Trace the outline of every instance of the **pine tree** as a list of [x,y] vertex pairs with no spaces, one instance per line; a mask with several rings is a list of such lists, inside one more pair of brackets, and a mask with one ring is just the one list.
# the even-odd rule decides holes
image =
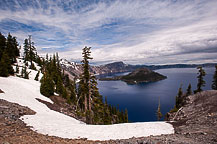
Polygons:
[[183,96],[182,88],[182,84],[179,89],[178,94],[176,97],[176,108],[179,108],[177,109],[181,108],[182,104],[183,106],[183,101],[182,94]]
[[14,71],[12,66],[11,65],[11,59],[10,61],[9,57],[6,52],[3,52],[3,53],[0,63],[0,76],[6,77],[11,74],[12,76],[14,73]]
[[125,118],[124,122],[127,123],[128,123],[128,112],[126,108],[125,110],[125,114],[124,112]]
[[157,112],[157,120],[159,121],[162,117],[163,116],[161,112],[160,105],[160,97],[159,100]]
[[60,76],[58,76],[56,87],[56,92],[61,95],[62,93],[63,95],[64,88],[62,80]]
[[25,62],[29,60],[29,46],[28,39],[25,39],[24,42],[24,60]]
[[70,93],[71,91],[70,96],[70,102],[74,104],[76,104],[76,96],[77,98],[76,91],[76,85],[75,80],[71,83],[70,88]]
[[29,40],[28,38],[29,44],[29,59],[31,63],[30,68],[33,69],[34,68],[33,61],[37,60],[36,59],[36,49],[34,45],[34,42],[32,42],[31,37],[31,35],[29,35]]
[[12,37],[10,33],[8,35],[7,40],[0,32],[0,65],[1,65],[0,69],[1,73],[0,75],[4,76],[13,75],[14,73],[13,67],[11,65],[16,62],[16,57],[20,55],[19,54],[18,44],[15,37]]
[[9,33],[6,41],[7,51],[7,53],[9,57],[11,64],[15,63],[16,61],[16,57],[20,55],[19,54],[18,44],[15,37],[12,37],[10,33]]
[[25,79],[29,79],[29,72],[28,74],[27,69],[28,68],[24,67],[24,74],[23,78]]
[[30,69],[36,70],[36,66],[35,68],[33,61],[36,62],[37,55],[35,54],[37,53],[36,50],[35,45],[34,47],[34,42],[32,42],[31,37],[31,35],[29,35],[29,38],[24,40],[24,58],[25,62],[28,61],[30,61]]
[[44,74],[40,82],[41,82],[40,91],[41,94],[45,96],[49,97],[53,95],[54,95],[54,84],[52,80],[48,74],[46,73],[44,73]]
[[8,66],[11,66],[9,60],[9,58],[6,52],[5,51],[2,55],[2,57],[0,63],[0,76],[5,77],[9,76],[9,73]]
[[188,96],[192,94],[191,85],[192,84],[189,84],[187,89],[186,96]]
[[[108,108],[107,97],[105,97],[104,111],[104,121],[103,119],[104,124],[111,124],[111,120],[112,122],[110,112]],[[122,116],[118,117],[122,119],[123,117]],[[121,120],[121,122],[122,122],[122,121]]]
[[82,64],[83,72],[81,76],[80,75],[79,90],[79,96],[82,96],[81,100],[83,100],[85,113],[88,109],[89,110],[91,111],[91,107],[90,103],[91,98],[89,97],[91,97],[90,88],[90,79],[89,64],[89,60],[93,58],[91,57],[90,56],[90,52],[91,54],[90,49],[92,47],[86,47],[82,49],[84,50],[83,51],[82,53],[83,57]]
[[24,76],[24,68],[22,67],[21,73],[20,77],[23,78]]
[[202,88],[202,87],[206,86],[205,85],[204,77],[206,74],[204,70],[200,65],[198,68],[197,66],[198,72],[198,77],[197,75],[198,80],[197,89],[195,92],[195,93],[203,91]]
[[40,72],[39,70],[36,75],[34,80],[38,81],[39,79],[38,80]]
[[6,46],[6,39],[1,33],[0,31],[0,60],[1,60],[4,50],[5,52]]
[[16,73],[19,73],[19,67],[17,63],[16,68]]
[[217,90],[217,64],[215,67],[215,72],[213,76],[212,87],[213,90]]

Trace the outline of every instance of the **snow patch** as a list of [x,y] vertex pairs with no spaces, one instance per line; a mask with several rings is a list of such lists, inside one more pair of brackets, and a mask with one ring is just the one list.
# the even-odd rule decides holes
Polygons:
[[165,122],[148,122],[132,123],[128,123],[109,125],[87,125],[75,119],[58,112],[51,110],[45,105],[36,100],[36,98],[42,99],[42,100],[53,103],[50,99],[40,94],[40,83],[31,79],[29,80],[11,76],[7,78],[0,77],[0,88],[6,93],[0,93],[0,99],[6,100],[10,102],[17,103],[23,106],[26,106],[35,111],[37,113],[34,115],[26,115],[19,118],[24,121],[28,126],[32,126],[32,129],[38,132],[43,134],[47,134],[51,136],[56,136],[64,138],[86,138],[90,140],[99,140],[122,139],[127,139],[133,137],[141,137],[153,135],[169,134],[173,134],[174,132],[172,125]]

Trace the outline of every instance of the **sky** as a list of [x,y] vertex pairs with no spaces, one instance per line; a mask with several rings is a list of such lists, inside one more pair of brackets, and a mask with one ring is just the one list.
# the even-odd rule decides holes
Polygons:
[[44,55],[47,53],[51,54],[58,52],[61,58],[65,58],[71,61],[80,61],[82,58],[82,49],[85,46],[92,47],[91,50],[93,59],[92,64],[103,64],[118,61],[122,61],[128,64],[145,64],[149,65],[154,64],[169,64],[184,63],[189,64],[210,63],[217,62],[217,0],[0,0],[0,32],[6,36],[9,32],[14,36],[16,36],[19,43],[22,47],[25,38],[31,35],[39,54]]

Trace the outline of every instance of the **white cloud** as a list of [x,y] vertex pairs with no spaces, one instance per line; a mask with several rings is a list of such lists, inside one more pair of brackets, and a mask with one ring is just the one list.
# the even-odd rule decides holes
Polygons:
[[[38,24],[42,26],[44,31],[37,32],[37,31],[31,33],[38,44],[39,52],[43,53],[48,52],[40,49],[50,47],[49,52],[61,48],[60,55],[69,59],[81,59],[81,50],[85,45],[93,47],[92,52],[95,61],[101,62],[106,61],[118,61],[123,60],[129,63],[135,63],[140,64],[149,63],[160,64],[164,63],[201,62],[205,61],[214,62],[216,59],[208,59],[207,53],[213,50],[217,45],[217,22],[216,18],[217,14],[217,1],[213,0],[205,1],[206,0],[190,1],[178,1],[174,2],[169,0],[165,1],[146,0],[146,1],[133,0],[123,1],[119,0],[112,2],[87,2],[87,6],[83,6],[79,2],[67,1],[66,5],[68,9],[66,12],[61,5],[61,1],[54,2],[50,1],[46,1],[46,6],[39,1],[35,1],[34,5],[38,5],[38,7],[34,6],[26,6],[20,5],[18,1],[16,6],[17,10],[13,11],[9,9],[0,9],[0,12],[4,15],[0,15],[0,21],[9,18],[18,22],[28,25]],[[22,30],[14,32],[20,39],[24,37],[25,33]],[[46,38],[57,40],[56,42],[49,42]],[[76,5],[80,6],[80,9],[74,9]],[[109,43],[103,44],[103,41],[109,41]],[[64,39],[68,43],[62,43]],[[63,35],[57,35],[58,32]],[[203,57],[207,56],[207,60]],[[194,57],[194,60],[190,60]]]

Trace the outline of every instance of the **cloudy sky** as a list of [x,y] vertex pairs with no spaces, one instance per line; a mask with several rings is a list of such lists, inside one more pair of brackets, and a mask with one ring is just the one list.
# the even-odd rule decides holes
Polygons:
[[217,62],[217,0],[0,0],[0,30],[5,36],[9,32],[17,38],[21,46],[24,39],[31,35],[39,53],[41,54],[58,52],[60,56],[69,60],[77,61],[81,60],[81,53],[84,46],[92,47],[92,55],[94,58],[93,63],[99,64],[117,61],[123,61],[130,64],[163,64],[186,63],[200,63]]

